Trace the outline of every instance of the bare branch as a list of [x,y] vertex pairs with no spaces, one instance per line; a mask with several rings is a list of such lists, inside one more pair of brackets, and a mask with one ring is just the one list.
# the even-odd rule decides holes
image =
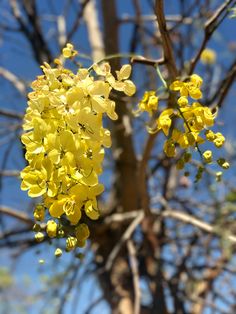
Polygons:
[[57,19],[58,36],[59,47],[60,45],[61,49],[66,43],[66,26],[65,19],[63,15],[59,15]]
[[104,58],[105,54],[103,42],[102,34],[100,30],[97,11],[96,9],[96,5],[94,0],[90,0],[89,2],[84,9],[83,15],[86,23],[89,37],[89,41],[91,46],[92,56],[93,61],[95,62],[100,60]]
[[[162,214],[163,217],[170,217],[192,225],[197,227],[202,230],[215,235],[219,235],[219,229],[216,227],[218,226],[213,226],[207,223],[202,221],[203,220],[198,219],[191,215],[187,214],[183,212],[178,211],[171,209],[167,209],[169,210],[165,210]],[[232,235],[228,235],[227,238],[230,242],[235,243],[236,243],[236,236]]]
[[164,12],[163,0],[156,0],[155,3],[155,12],[157,19],[162,40],[163,48],[164,59],[166,63],[169,73],[171,79],[173,80],[178,74],[177,68],[175,62],[172,45],[169,33],[167,29],[167,27]]
[[17,112],[7,110],[3,109],[0,108],[0,115],[10,118],[13,118],[18,120],[22,120],[23,118],[23,114],[21,114]]
[[132,222],[128,227],[122,236],[120,240],[115,246],[109,255],[107,261],[105,265],[105,270],[108,271],[111,269],[113,262],[117,255],[123,245],[131,236],[134,231],[139,224],[140,224],[144,217],[144,213],[142,210],[139,214]]
[[165,63],[165,60],[161,58],[162,59],[151,59],[140,56],[136,56],[138,57],[132,57],[131,59],[131,63],[138,63],[147,65],[155,67],[157,65],[161,65]]
[[[190,68],[189,73],[192,74],[197,63],[200,58],[202,52],[213,34],[215,30],[221,23],[227,15],[228,14],[227,9],[231,6],[235,5],[236,1],[234,0],[225,0],[223,4],[219,6],[219,7],[215,12],[206,22],[204,26],[204,38],[202,42],[201,46],[196,55],[191,61],[190,64]],[[224,13],[223,17],[220,16]]]
[[83,18],[84,11],[86,7],[86,6],[89,2],[91,0],[84,0],[81,5],[81,9],[82,10],[78,11],[77,17],[76,15],[75,21],[67,35],[67,40],[66,40],[67,42],[70,41],[74,34],[78,28],[80,24],[81,20],[82,16]]
[[21,94],[25,96],[26,94],[26,85],[14,74],[8,70],[2,67],[0,67],[0,76],[4,77],[7,80],[17,89],[20,93]]
[[5,215],[9,216],[22,221],[27,224],[32,226],[33,225],[33,221],[29,216],[24,213],[19,211],[6,206],[0,206],[0,213],[4,214]]
[[[222,105],[224,101],[227,96],[230,89],[235,80],[236,72],[236,60],[234,60],[234,61],[229,68],[227,73],[224,79],[222,80],[220,85],[216,92],[210,100],[209,103],[212,103],[212,109],[216,107],[221,108]],[[214,103],[213,103],[218,97],[218,100],[216,104]]]
[[16,170],[3,170],[1,171],[0,169],[0,176],[11,177],[18,177],[20,175],[20,171]]

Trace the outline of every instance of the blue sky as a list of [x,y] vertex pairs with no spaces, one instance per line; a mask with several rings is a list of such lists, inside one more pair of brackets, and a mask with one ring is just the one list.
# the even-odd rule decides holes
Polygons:
[[[6,250],[2,250],[1,255],[0,266],[6,267],[11,264],[16,275],[17,289],[22,289],[23,278],[28,276],[31,280],[30,289],[31,294],[39,288],[43,288],[40,278],[41,274],[47,275],[47,269],[52,268],[58,271],[63,270],[63,261],[54,262],[52,246],[43,246],[39,255],[35,255],[35,249],[31,250],[18,259],[15,265],[10,256],[13,252]],[[0,65],[8,69],[28,82],[32,81],[40,72],[38,65],[32,60],[32,54],[29,46],[23,37],[10,34],[9,38],[3,37],[0,47]],[[28,197],[26,193],[20,190],[20,180],[15,178],[5,178],[2,182],[2,187],[0,197],[0,204],[6,205],[23,211],[29,209],[31,200]],[[235,41],[235,27],[235,20],[226,20],[224,24],[220,27],[220,31],[210,41],[209,46],[218,52],[217,57],[224,65],[225,59],[229,64],[229,58],[232,58],[228,51],[228,47],[222,51],[222,47],[227,43]],[[231,92],[223,111],[219,113],[219,128],[223,130],[226,137],[234,140],[236,133],[234,126],[236,114],[236,108],[234,104],[236,93],[235,89]],[[14,137],[11,138],[11,134],[6,134],[6,140],[10,137],[11,145],[7,143],[1,146],[0,157],[0,162],[2,167],[6,155],[9,157],[5,167],[8,169],[20,169],[24,167],[24,163],[19,141],[12,142]],[[0,100],[0,107],[5,108],[23,113],[26,106],[25,99],[19,95],[16,91],[12,92],[11,84],[0,78],[1,87]],[[98,288],[95,277],[91,276],[90,278],[86,279],[86,283],[74,292],[79,294],[80,300],[79,304],[80,308],[78,313],[82,314],[88,303],[82,300],[95,300],[101,293]],[[89,45],[84,25],[74,39],[74,43],[77,49],[84,53],[89,53]],[[129,40],[133,30],[132,25],[125,25],[121,27],[120,36],[120,43],[121,51],[125,53],[129,48]],[[133,9],[130,1],[124,0],[117,1],[119,15],[133,14]],[[95,314],[101,312],[105,314],[110,312],[104,302],[96,308]],[[43,302],[40,301],[30,309],[30,313],[38,314]],[[167,12],[171,14],[175,11],[175,0],[168,1]],[[39,5],[39,10],[45,13],[48,9],[45,1],[38,1]],[[67,21],[69,28],[75,14],[72,9],[68,14]],[[145,1],[141,1],[144,13],[149,14],[150,8]],[[52,24],[51,20],[44,22],[45,28],[45,33],[47,33]],[[8,226],[16,224],[15,220],[10,219],[4,219],[4,223]],[[71,309],[72,303],[69,301],[64,314],[72,313]],[[56,55],[58,51],[52,39],[51,44],[51,49]],[[70,256],[65,254],[63,260],[65,264],[70,263]],[[137,86],[143,82],[139,82],[140,72],[133,77],[136,79]],[[46,261],[44,265],[38,265],[38,259],[42,257]],[[200,65],[197,70],[201,73],[205,70],[203,65]],[[227,176],[235,176],[235,169],[233,168]],[[4,9],[7,1],[3,1],[0,5]],[[196,46],[199,41],[199,36],[196,36]],[[60,6],[55,6],[56,10],[60,11]],[[185,55],[192,54],[189,50]],[[153,57],[156,57],[155,52],[153,52]],[[220,71],[223,69],[219,68],[216,70]],[[49,304],[49,308],[54,306]],[[83,264],[81,271],[83,273]]]

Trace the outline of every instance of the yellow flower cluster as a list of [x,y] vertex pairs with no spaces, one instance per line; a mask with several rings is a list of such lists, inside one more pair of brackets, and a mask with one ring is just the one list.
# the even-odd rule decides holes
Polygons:
[[139,103],[138,105],[138,109],[132,113],[136,114],[134,115],[138,115],[143,112],[148,112],[149,116],[152,116],[155,111],[157,110],[158,106],[158,98],[155,91],[146,91],[143,96],[143,97]]
[[[169,87],[170,91],[178,92],[179,96],[173,108],[167,108],[163,110],[155,121],[155,125],[153,129],[148,129],[151,134],[161,130],[168,139],[165,141],[163,149],[165,153],[168,157],[176,157],[176,148],[179,147],[185,151],[182,157],[177,161],[177,169],[183,169],[185,165],[191,158],[191,154],[186,151],[190,148],[194,148],[198,150],[202,158],[204,163],[211,163],[213,159],[213,154],[209,149],[202,154],[199,148],[199,145],[207,141],[213,142],[216,148],[221,148],[225,141],[224,136],[219,132],[215,133],[210,129],[214,124],[217,112],[213,113],[208,107],[202,105],[199,101],[202,97],[201,87],[203,82],[202,78],[196,74],[192,74],[188,80],[184,81],[176,80]],[[222,168],[226,169],[228,165],[222,162],[218,163]]]
[[[96,64],[91,70],[95,71],[95,78],[88,69],[80,68],[76,74],[63,66],[62,62],[57,59],[55,60],[56,68],[51,68],[46,62],[42,67],[43,73],[32,84],[33,91],[29,93],[28,107],[25,115],[23,127],[25,131],[21,138],[26,150],[25,157],[28,163],[21,173],[22,182],[21,186],[22,190],[28,190],[29,197],[43,197],[43,203],[35,207],[34,218],[38,221],[43,221],[46,215],[48,220],[46,228],[47,235],[51,238],[58,237],[67,237],[66,250],[69,251],[77,246],[83,246],[89,235],[88,227],[80,221],[84,213],[91,219],[96,219],[100,216],[96,197],[103,192],[104,188],[99,181],[99,176],[102,172],[102,164],[104,157],[104,147],[111,147],[110,131],[103,127],[103,117],[105,113],[112,120],[118,119],[115,110],[115,102],[109,98],[112,89],[122,91],[127,95],[132,95],[135,91],[135,85],[128,79],[131,73],[131,65],[123,65],[121,70],[116,72],[117,80],[112,74],[109,64],[105,63],[100,66]],[[71,43],[62,50],[65,57],[70,58],[76,54]],[[37,238],[42,240],[41,235]]]
[[71,43],[67,43],[65,48],[63,48],[62,53],[64,58],[69,59],[67,58],[72,58],[78,54],[78,53],[74,48],[74,47]]

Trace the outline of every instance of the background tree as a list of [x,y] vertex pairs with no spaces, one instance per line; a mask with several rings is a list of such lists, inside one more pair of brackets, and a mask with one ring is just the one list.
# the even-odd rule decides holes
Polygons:
[[[28,258],[28,265],[35,265],[37,258],[33,252],[46,259],[44,283],[28,301],[38,302],[34,308],[36,312],[67,313],[96,313],[100,311],[125,314],[134,313],[235,313],[236,307],[234,233],[235,228],[234,145],[234,130],[235,110],[232,105],[235,93],[235,76],[236,72],[234,19],[230,19],[231,9],[235,7],[236,1],[203,1],[199,0],[183,1],[138,1],[93,0],[77,1],[69,0],[53,1],[1,0],[1,7],[1,63],[0,70],[2,91],[0,112],[1,120],[1,222],[0,246],[16,265],[25,253]],[[24,167],[24,150],[19,140],[27,93],[31,82],[40,72],[39,66],[44,62],[52,63],[67,42],[72,42],[79,52],[78,59],[85,66],[89,66],[95,61],[108,58],[113,71],[118,70],[125,61],[133,64],[133,79],[137,86],[137,93],[132,99],[113,92],[119,119],[114,122],[106,122],[112,131],[112,150],[106,152],[103,179],[106,189],[100,200],[101,216],[98,221],[88,222],[91,230],[90,240],[84,252],[84,259],[76,258],[76,253],[55,260],[47,254],[49,239],[37,245],[31,232],[33,224],[32,214],[35,203],[20,191],[19,171]],[[162,83],[157,73],[157,66],[168,85],[176,79],[197,73],[203,77],[203,103],[212,109],[219,107],[217,131],[223,131],[227,138],[225,152],[232,168],[225,173],[220,183],[215,180],[215,165],[208,167],[199,183],[193,183],[201,160],[195,155],[188,169],[190,176],[176,169],[177,158],[167,158],[163,151],[163,137],[160,133],[149,134],[146,129],[146,121],[143,115],[133,119],[133,112],[142,98],[144,91],[158,90],[160,107],[173,104],[173,94],[163,93],[161,89]],[[1,275],[6,283],[1,285],[1,295],[9,312],[16,312],[13,304],[4,297],[11,292],[20,290],[7,269],[2,269]],[[96,278],[96,298],[90,298],[92,292],[88,284],[89,278]],[[79,296],[87,290],[87,298],[79,302]],[[50,309],[43,306],[54,299]]]

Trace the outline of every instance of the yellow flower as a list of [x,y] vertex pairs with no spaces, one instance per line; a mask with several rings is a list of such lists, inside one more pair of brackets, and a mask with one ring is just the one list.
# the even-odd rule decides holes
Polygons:
[[46,158],[42,161],[41,168],[42,169],[36,169],[33,167],[27,166],[21,173],[21,177],[23,180],[21,185],[21,189],[24,190],[29,190],[28,195],[32,197],[37,197],[42,195],[46,193],[50,196],[52,191],[51,190],[52,187],[54,187],[54,183],[49,181],[52,179],[52,174],[53,166],[51,162],[48,158]]
[[94,65],[93,68],[98,75],[100,75],[105,76],[105,80],[109,83],[112,88],[118,91],[124,92],[127,96],[132,96],[136,91],[136,87],[132,81],[128,79],[131,73],[131,66],[129,65],[123,65],[120,71],[116,71],[117,81],[115,78],[111,73],[110,71],[110,67],[105,64],[104,66],[104,64],[100,66],[98,65]]
[[74,50],[74,46],[72,44],[68,43],[67,44],[65,48],[63,48],[62,52],[64,57],[67,58],[69,58],[75,56],[77,53],[78,52]]
[[200,57],[201,62],[205,64],[209,64],[210,65],[215,63],[216,61],[216,52],[214,50],[207,48],[203,50]]
[[143,96],[142,100],[141,100],[138,105],[138,109],[135,113],[134,111],[135,114],[141,112],[148,112],[149,116],[151,116],[153,115],[153,111],[156,111],[158,106],[158,97],[154,94],[156,94],[155,91],[146,91]]
[[51,216],[56,218],[60,218],[62,214],[65,214],[70,222],[74,225],[76,225],[80,219],[81,217],[81,212],[82,202],[79,198],[78,196],[72,195],[74,196],[69,196],[59,195],[57,200],[55,200],[52,204],[49,209],[49,212]]
[[[211,130],[207,129],[213,126],[217,115],[217,110],[214,112],[209,108],[196,101],[190,102],[188,97],[195,99],[200,99],[202,96],[201,88],[203,81],[199,75],[194,74],[184,81],[176,80],[170,86],[170,90],[178,92],[180,96],[177,101],[178,104],[176,116],[175,122],[181,121],[184,131],[174,128],[168,141],[165,142],[164,146],[164,150],[168,157],[175,156],[175,145],[178,144],[180,148],[185,150],[191,147],[195,147],[199,152],[198,145],[203,143],[207,140],[213,142],[218,149],[224,144],[225,140],[224,136],[220,133],[215,133]],[[159,129],[163,129],[164,133],[168,136],[171,123],[171,116],[165,118],[165,109],[162,116],[159,117],[158,124]],[[191,157],[190,153],[185,152],[182,158],[177,161],[177,169],[181,169],[184,167],[185,163],[189,161]],[[206,163],[211,163],[213,158],[211,150],[207,150],[201,155]],[[226,169],[230,166],[225,160],[221,159],[217,163],[222,167]],[[196,182],[201,179],[204,167],[200,167],[196,176]],[[200,136],[202,131],[205,131],[205,139]],[[153,132],[156,130],[150,130]]]
[[202,82],[202,78],[199,75],[195,74],[194,74],[190,76],[190,80],[186,82],[182,82],[178,80],[174,81],[170,86],[170,90],[177,91],[179,91],[181,97],[187,97],[189,96],[194,99],[198,99],[202,98],[202,93],[200,89],[201,86],[203,81]]
[[196,142],[198,142],[199,139],[197,133],[191,132],[186,132],[188,133],[184,133],[179,137],[178,141],[177,141],[181,148],[185,149],[186,148],[194,146]]
[[218,148],[222,147],[225,141],[225,137],[219,132],[218,132],[216,133],[215,134],[215,140],[214,138],[213,142],[217,148]]
[[170,127],[171,127],[172,119],[171,121],[171,116],[173,113],[173,109],[167,109],[162,112],[157,120],[157,127],[163,131],[166,136],[168,136]]
[[131,74],[131,66],[128,64],[124,65],[123,65],[119,71],[116,71],[116,73],[118,81],[120,81],[125,80],[129,78]]
[[185,96],[181,96],[178,100],[177,102],[180,107],[186,107],[188,104],[188,98]]
[[212,140],[213,142],[216,137],[215,133],[211,130],[207,130],[205,133],[206,137],[207,140],[212,142]]
[[99,211],[97,205],[97,201],[95,198],[91,200],[88,200],[85,204],[85,212],[88,217],[93,220],[95,220],[99,218]]
[[198,75],[196,74],[192,74],[190,77],[190,81],[194,86],[195,88],[199,88],[201,87],[203,82],[202,78]]

